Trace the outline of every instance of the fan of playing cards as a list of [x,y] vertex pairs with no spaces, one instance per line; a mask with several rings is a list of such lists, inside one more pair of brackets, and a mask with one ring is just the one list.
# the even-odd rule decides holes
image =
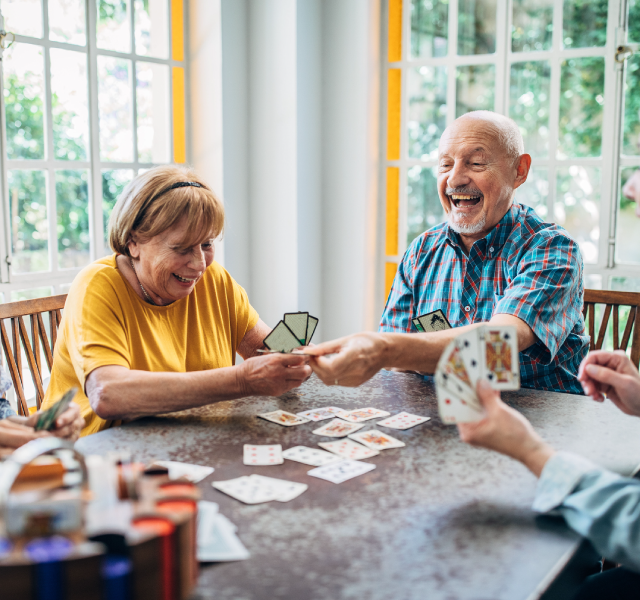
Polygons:
[[286,353],[290,353],[295,349],[309,344],[317,327],[318,319],[312,316],[307,312],[299,312],[295,313],[285,313],[283,318],[266,337],[263,342],[267,350],[260,350],[261,352]]
[[476,393],[476,383],[481,378],[485,378],[495,390],[516,390],[520,388],[520,374],[516,327],[484,325],[460,335],[453,340],[445,349],[438,363],[435,375],[436,390],[440,417],[446,423],[451,424],[477,421],[483,418],[484,412]]

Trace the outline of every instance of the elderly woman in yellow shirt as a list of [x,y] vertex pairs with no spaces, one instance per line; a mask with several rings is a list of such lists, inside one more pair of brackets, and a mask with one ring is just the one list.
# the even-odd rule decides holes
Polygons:
[[[109,242],[116,254],[90,264],[76,277],[69,292],[57,340],[51,377],[43,406],[50,406],[65,390],[76,385],[81,391],[76,398],[85,421],[83,436],[136,417],[180,410],[252,395],[279,395],[300,385],[311,373],[304,356],[255,354],[270,330],[250,304],[246,293],[214,259],[213,241],[222,232],[224,220],[223,205],[192,170],[171,166],[153,168],[135,178],[124,191],[115,205],[109,224]],[[236,352],[246,360],[235,367]]]

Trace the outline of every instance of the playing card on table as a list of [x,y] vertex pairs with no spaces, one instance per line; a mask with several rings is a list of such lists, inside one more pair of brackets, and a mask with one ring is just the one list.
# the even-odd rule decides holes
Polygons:
[[378,455],[378,451],[364,446],[349,439],[343,439],[338,441],[326,442],[321,442],[317,445],[343,458],[351,460],[360,460],[372,457]]
[[273,489],[276,495],[274,499],[280,502],[288,502],[299,496],[308,489],[308,485],[306,484],[258,475],[251,475],[250,479],[257,481],[269,489]]
[[341,460],[339,457],[334,454],[325,451],[303,446],[296,446],[283,451],[282,456],[286,459],[313,466],[320,466]]
[[281,320],[268,335],[264,338],[263,343],[269,350],[288,353],[304,344],[301,344],[300,341],[287,325]]
[[309,315],[306,336],[306,345],[309,345],[316,329],[319,320],[315,317]]
[[320,428],[313,431],[314,434],[323,436],[334,437],[344,437],[351,433],[360,429],[365,426],[362,424],[350,423],[337,419],[333,419],[332,421]]
[[264,482],[249,476],[244,476],[235,479],[213,482],[212,486],[222,492],[246,504],[255,504],[272,501],[278,497],[279,491],[274,485],[268,485]]
[[284,426],[293,426],[308,422],[310,420],[295,414],[280,410],[270,412],[257,415],[259,417]]
[[294,334],[299,341],[299,346],[304,346],[307,342],[307,332],[309,313],[307,312],[298,312],[296,313],[285,313],[283,319],[284,322],[287,326]]
[[433,332],[451,329],[451,326],[448,321],[442,310],[438,309],[438,310],[422,315],[412,319],[413,324],[419,332]]
[[308,475],[326,480],[338,484],[368,472],[375,469],[377,465],[358,461],[345,460],[320,467],[307,472]]
[[282,454],[282,448],[280,444],[274,445],[253,445],[245,444],[243,454],[243,463],[246,465],[273,465],[282,464],[284,461]]
[[336,416],[344,420],[354,423],[359,423],[371,419],[389,416],[391,413],[370,407],[369,408],[350,410],[352,411],[341,411],[335,414]]
[[480,357],[482,376],[488,380],[492,388],[499,390],[515,390],[520,388],[520,377],[519,356],[516,329],[512,326],[493,326],[489,324],[479,330],[480,350]]
[[154,464],[168,469],[168,474],[170,479],[177,479],[181,477],[185,478],[193,483],[198,483],[215,471],[213,467],[202,466],[174,461],[154,461]]
[[297,415],[312,421],[320,421],[335,417],[337,413],[342,411],[342,409],[338,407],[324,407],[309,410],[297,413]]
[[401,412],[379,422],[375,425],[401,430],[405,430],[430,420],[430,417],[427,417],[415,415],[405,412]]
[[369,430],[349,435],[351,439],[361,443],[369,448],[376,450],[381,450],[393,448],[404,447],[406,444],[395,438],[377,430]]

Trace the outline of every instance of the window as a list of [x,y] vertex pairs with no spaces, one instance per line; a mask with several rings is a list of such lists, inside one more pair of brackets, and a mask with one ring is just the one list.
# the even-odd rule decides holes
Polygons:
[[4,39],[3,74],[0,89],[3,94],[5,125],[0,143],[2,153],[3,203],[1,236],[0,289],[7,301],[65,292],[79,269],[110,252],[106,239],[107,222],[118,195],[135,174],[158,164],[186,162],[184,24],[182,0],[0,0],[0,7],[9,36]]
[[624,45],[637,51],[640,40],[640,0],[513,0],[503,3],[493,0],[387,0],[386,38],[388,47],[384,55],[385,155],[385,212],[386,216],[385,283],[388,294],[399,261],[408,245],[418,235],[445,219],[436,188],[437,143],[445,127],[461,114],[482,108],[508,115],[518,123],[533,161],[528,181],[516,192],[516,201],[531,205],[542,217],[565,227],[580,245],[585,265],[585,286],[640,291],[640,224],[632,202],[624,198],[620,190],[630,175],[640,167],[640,56],[617,52]]

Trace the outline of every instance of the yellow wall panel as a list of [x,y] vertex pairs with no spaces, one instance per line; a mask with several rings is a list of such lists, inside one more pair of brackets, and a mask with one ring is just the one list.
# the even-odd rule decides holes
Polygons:
[[385,262],[385,298],[388,298],[397,270],[397,264],[392,262]]
[[388,88],[387,111],[387,160],[400,160],[400,136],[401,114],[401,69],[388,69]]
[[385,253],[389,256],[394,256],[398,254],[399,205],[399,181],[400,171],[398,167],[388,167],[386,174],[386,220]]
[[402,0],[389,0],[389,16],[388,29],[389,33],[388,44],[388,58],[389,62],[401,61],[402,57]]
[[184,61],[184,13],[183,0],[171,0],[171,9],[172,55],[172,59],[176,61]]
[[173,110],[173,159],[175,163],[186,163],[186,129],[185,106],[185,79],[184,68],[178,67],[172,67],[172,88]]

